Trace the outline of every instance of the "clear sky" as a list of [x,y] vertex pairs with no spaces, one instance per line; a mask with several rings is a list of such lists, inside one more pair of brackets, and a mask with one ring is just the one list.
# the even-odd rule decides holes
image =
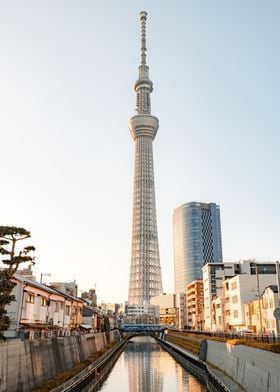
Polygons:
[[280,190],[279,161],[280,43],[280,0],[187,0],[176,1],[86,0],[1,0],[0,5],[0,70],[1,194],[1,224],[21,226],[31,231],[37,259],[34,272],[52,273],[52,281],[77,281],[80,291],[96,286],[99,300],[116,302],[127,300],[131,242],[134,145],[127,126],[128,118],[135,114],[135,94],[133,88],[140,59],[140,30],[139,11],[148,11],[147,32],[147,59],[154,88],[152,96],[152,113],[159,118],[160,126],[154,145],[155,177],[159,240],[164,291],[173,292],[173,240],[172,217],[174,208],[189,201],[215,202],[220,204],[224,262],[253,257],[259,260],[279,260]]

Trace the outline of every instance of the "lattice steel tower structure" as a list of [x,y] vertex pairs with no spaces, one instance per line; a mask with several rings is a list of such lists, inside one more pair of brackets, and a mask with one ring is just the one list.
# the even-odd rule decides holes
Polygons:
[[134,87],[137,95],[136,104],[137,115],[133,116],[129,121],[129,126],[132,137],[135,142],[134,188],[133,201],[133,214],[131,258],[129,292],[129,304],[148,304],[151,297],[158,295],[162,293],[162,284],[157,231],[156,209],[154,179],[153,158],[153,152],[152,143],[156,135],[159,124],[157,117],[151,115],[151,107],[150,94],[153,90],[153,86],[152,82],[149,78],[149,68],[146,63],[146,26],[147,12],[140,12],[141,26],[141,65],[138,67],[139,75]]

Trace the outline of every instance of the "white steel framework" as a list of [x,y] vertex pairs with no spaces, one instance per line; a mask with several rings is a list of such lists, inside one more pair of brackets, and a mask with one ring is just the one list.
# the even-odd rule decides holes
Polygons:
[[162,284],[157,231],[156,209],[154,179],[153,156],[153,152],[152,143],[156,135],[158,127],[158,119],[151,115],[151,109],[150,94],[153,89],[153,85],[149,77],[149,68],[146,63],[146,26],[147,12],[140,12],[141,26],[141,64],[138,68],[139,73],[139,77],[135,84],[137,114],[129,120],[129,127],[135,143],[134,189],[133,202],[132,247],[131,252],[130,280],[129,285],[129,304],[141,304],[150,303],[150,298],[162,293]]

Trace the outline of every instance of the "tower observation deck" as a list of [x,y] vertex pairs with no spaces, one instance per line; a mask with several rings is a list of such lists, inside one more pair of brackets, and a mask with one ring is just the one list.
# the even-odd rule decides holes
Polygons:
[[133,197],[133,212],[132,235],[131,262],[130,271],[129,294],[129,304],[144,304],[149,303],[151,297],[161,294],[162,290],[162,284],[160,263],[158,242],[156,210],[153,159],[153,150],[152,143],[156,135],[159,124],[157,117],[151,115],[151,104],[150,95],[153,90],[153,84],[149,77],[149,68],[146,63],[146,28],[147,12],[140,12],[141,28],[141,63],[138,68],[139,76],[134,86],[136,93],[136,106],[137,114],[129,119],[129,126],[132,137],[135,142],[134,188]]

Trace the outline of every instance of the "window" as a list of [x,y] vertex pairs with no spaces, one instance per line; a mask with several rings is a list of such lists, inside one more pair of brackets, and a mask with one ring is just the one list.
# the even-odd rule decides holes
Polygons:
[[234,264],[234,272],[236,275],[240,274],[241,271],[240,264],[236,264],[235,266]]
[[265,265],[258,265],[258,273],[261,274],[276,274],[276,265],[274,264],[271,265],[267,264]]
[[68,315],[69,317],[70,313],[70,306],[68,305],[66,305],[66,315]]
[[27,300],[28,303],[34,303],[35,301],[35,295],[33,294],[28,293]]
[[237,287],[237,282],[235,281],[231,283],[231,290],[235,290]]
[[47,304],[47,299],[45,297],[41,297],[41,306],[46,306]]
[[57,301],[55,304],[55,312],[58,312],[59,310],[59,304]]
[[238,310],[234,310],[233,312],[233,316],[234,318],[238,318]]
[[238,302],[238,296],[236,295],[232,297],[232,303],[234,304]]

